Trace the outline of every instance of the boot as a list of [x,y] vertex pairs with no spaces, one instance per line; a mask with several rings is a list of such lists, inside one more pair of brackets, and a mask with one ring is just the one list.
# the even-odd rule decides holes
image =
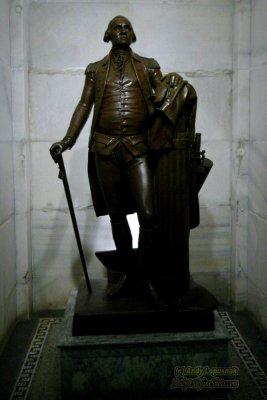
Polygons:
[[127,276],[128,275],[124,272],[119,271],[107,270],[108,284],[107,283],[106,293],[108,297],[114,297],[121,293],[122,289],[123,289],[126,282]]
[[139,228],[139,238],[138,242],[139,256],[140,261],[139,264],[139,274],[144,277],[148,278],[155,274],[155,265],[157,257],[156,256],[156,241],[155,243],[156,235],[156,228],[149,229]]
[[117,249],[119,261],[118,270],[107,270],[108,283],[107,287],[106,292],[109,297],[115,297],[121,293],[125,285],[128,276],[127,265],[129,262],[130,253],[132,249],[132,237],[129,225],[126,218],[119,222],[111,222],[112,232],[114,241]]

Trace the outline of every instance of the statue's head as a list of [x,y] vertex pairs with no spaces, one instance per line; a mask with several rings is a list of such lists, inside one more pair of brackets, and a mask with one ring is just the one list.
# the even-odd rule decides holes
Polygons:
[[129,47],[131,43],[135,42],[136,40],[136,36],[133,30],[131,22],[125,17],[123,16],[117,16],[110,21],[107,29],[104,36],[104,41],[107,42],[111,41],[112,45],[118,47]]

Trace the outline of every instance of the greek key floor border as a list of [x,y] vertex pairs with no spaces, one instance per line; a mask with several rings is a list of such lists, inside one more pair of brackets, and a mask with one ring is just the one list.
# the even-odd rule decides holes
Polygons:
[[228,332],[231,337],[231,341],[235,350],[239,356],[246,368],[264,400],[267,400],[267,377],[246,343],[227,312],[223,311],[220,311],[219,314]]
[[31,343],[18,377],[12,393],[9,400],[22,400],[27,399],[27,395],[34,377],[37,366],[46,340],[50,329],[53,324],[57,324],[61,322],[63,318],[40,318],[37,328]]
[[[31,343],[18,377],[12,393],[9,400],[26,400],[41,354],[50,329],[52,325],[62,322],[62,318],[41,318],[39,322],[34,336]],[[257,388],[261,396],[265,400],[267,400],[267,378],[263,370],[250,350],[248,346],[233,322],[229,315],[226,311],[219,311],[220,317],[230,335],[233,346],[251,377]]]

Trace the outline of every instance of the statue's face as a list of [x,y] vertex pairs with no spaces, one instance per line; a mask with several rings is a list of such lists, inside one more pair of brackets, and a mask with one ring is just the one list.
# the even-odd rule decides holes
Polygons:
[[133,34],[131,26],[129,22],[126,18],[120,17],[116,18],[109,29],[110,36],[111,40],[113,46],[120,47],[129,47],[132,42],[132,38]]

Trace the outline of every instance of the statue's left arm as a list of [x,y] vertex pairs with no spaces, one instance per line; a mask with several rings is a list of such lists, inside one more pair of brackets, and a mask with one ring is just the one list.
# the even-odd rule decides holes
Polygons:
[[157,61],[151,58],[148,63],[148,70],[150,83],[153,90],[153,92],[160,83],[163,76],[160,69],[160,66]]

